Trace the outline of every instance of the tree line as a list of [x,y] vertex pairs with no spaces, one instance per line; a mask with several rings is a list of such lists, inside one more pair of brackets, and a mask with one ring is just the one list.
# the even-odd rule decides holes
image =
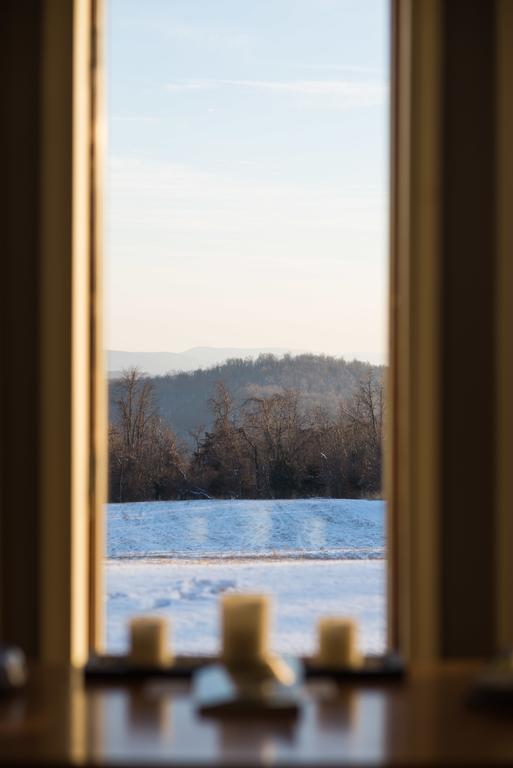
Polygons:
[[279,391],[251,396],[238,404],[224,382],[217,382],[208,404],[211,416],[209,428],[197,428],[191,432],[189,444],[178,438],[158,407],[154,381],[134,368],[125,371],[112,385],[109,436],[109,498],[110,502],[203,498],[295,498],[317,496],[340,498],[377,497],[381,492],[382,454],[384,406],[382,377],[372,368],[365,368],[349,396],[340,400],[336,409],[319,405],[305,407],[305,397],[298,389],[284,388]]
[[[177,437],[192,447],[191,433],[200,425],[210,430],[213,425],[213,414],[209,402],[219,381],[223,381],[238,408],[250,397],[264,397],[287,390],[297,390],[301,395],[301,407],[306,411],[321,405],[335,415],[342,400],[346,400],[362,378],[372,371],[376,377],[381,378],[383,371],[381,367],[355,360],[349,361],[331,356],[315,354],[287,355],[280,357],[270,354],[262,354],[258,358],[232,359],[206,369],[152,377],[155,398],[159,408],[160,415],[168,421]],[[111,386],[111,405],[115,411],[115,387]]]

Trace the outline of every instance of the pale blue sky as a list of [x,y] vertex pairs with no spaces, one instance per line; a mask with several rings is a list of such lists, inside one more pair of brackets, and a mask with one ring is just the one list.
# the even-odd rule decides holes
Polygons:
[[253,347],[278,346],[383,360],[386,347],[388,160],[388,2],[377,0],[108,0],[108,152],[106,237],[107,273],[107,341],[109,348],[143,351],[178,351],[197,345]]

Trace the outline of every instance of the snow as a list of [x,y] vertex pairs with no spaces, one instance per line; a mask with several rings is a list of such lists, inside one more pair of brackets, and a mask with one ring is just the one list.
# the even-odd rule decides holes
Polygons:
[[349,615],[359,620],[362,647],[365,652],[381,652],[385,646],[385,617],[384,504],[380,501],[307,499],[290,501],[206,501],[137,503],[109,505],[107,540],[107,649],[113,653],[126,650],[128,619],[135,614],[165,615],[171,622],[174,649],[177,653],[212,654],[219,649],[219,596],[229,591],[262,592],[273,596],[273,620],[272,644],[275,650],[290,653],[312,653],[315,647],[315,624],[321,615]]
[[219,646],[219,596],[228,591],[264,592],[274,596],[274,625],[272,644],[275,650],[291,653],[309,653],[314,650],[316,620],[323,615],[350,615],[360,622],[362,648],[367,652],[381,652],[385,646],[385,562],[380,560],[295,561],[201,563],[197,562],[161,563],[138,561],[109,561],[107,568],[108,615],[107,647],[112,652],[124,651],[127,641],[126,628],[128,619],[136,613],[166,616],[171,620],[174,646],[179,653],[208,654],[216,652]]
[[169,557],[175,558],[274,557],[279,556],[307,558],[363,559],[383,557],[384,537],[384,502],[379,500],[301,499],[297,500],[261,500],[154,502],[111,504],[108,508],[108,530],[107,549],[109,557]]

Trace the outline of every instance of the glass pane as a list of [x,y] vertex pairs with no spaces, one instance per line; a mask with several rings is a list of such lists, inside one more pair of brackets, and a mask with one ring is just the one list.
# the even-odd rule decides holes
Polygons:
[[377,653],[385,648],[385,503],[382,497],[383,382],[387,350],[389,9],[386,0],[112,0],[108,4],[108,100],[109,129],[106,263],[110,411],[107,579],[107,646],[111,651],[126,648],[126,622],[133,613],[163,614],[172,620],[175,648],[181,653],[209,653],[219,648],[218,599],[229,590],[272,593],[275,605],[274,648],[290,652],[311,652],[315,646],[315,625],[320,615],[350,615],[360,620],[362,648]]

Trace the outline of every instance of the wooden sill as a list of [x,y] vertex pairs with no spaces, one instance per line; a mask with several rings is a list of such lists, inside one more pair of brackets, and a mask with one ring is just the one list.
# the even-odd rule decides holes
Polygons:
[[399,767],[407,765],[440,766],[513,766],[513,742],[510,716],[475,710],[467,706],[466,699],[477,670],[475,663],[458,663],[415,669],[398,686],[377,682],[363,686],[351,681],[340,685],[314,680],[305,685],[304,703],[299,719],[288,721],[216,719],[197,716],[187,680],[167,680],[87,686],[81,675],[50,668],[34,670],[27,690],[0,699],[0,765],[121,766],[218,766],[222,765],[255,766],[274,764],[291,766],[354,765]]
[[[172,666],[159,668],[134,668],[124,656],[103,654],[91,658],[84,673],[88,682],[127,682],[144,681],[149,678],[158,679],[190,679],[195,671],[207,665],[217,662],[217,658],[210,656],[177,656]],[[339,670],[322,668],[315,664],[309,656],[301,659],[304,669],[305,678],[310,679],[327,677],[338,680],[355,680],[359,681],[370,680],[398,680],[402,678],[405,671],[403,662],[397,654],[392,653],[380,656],[366,656],[361,668]]]

